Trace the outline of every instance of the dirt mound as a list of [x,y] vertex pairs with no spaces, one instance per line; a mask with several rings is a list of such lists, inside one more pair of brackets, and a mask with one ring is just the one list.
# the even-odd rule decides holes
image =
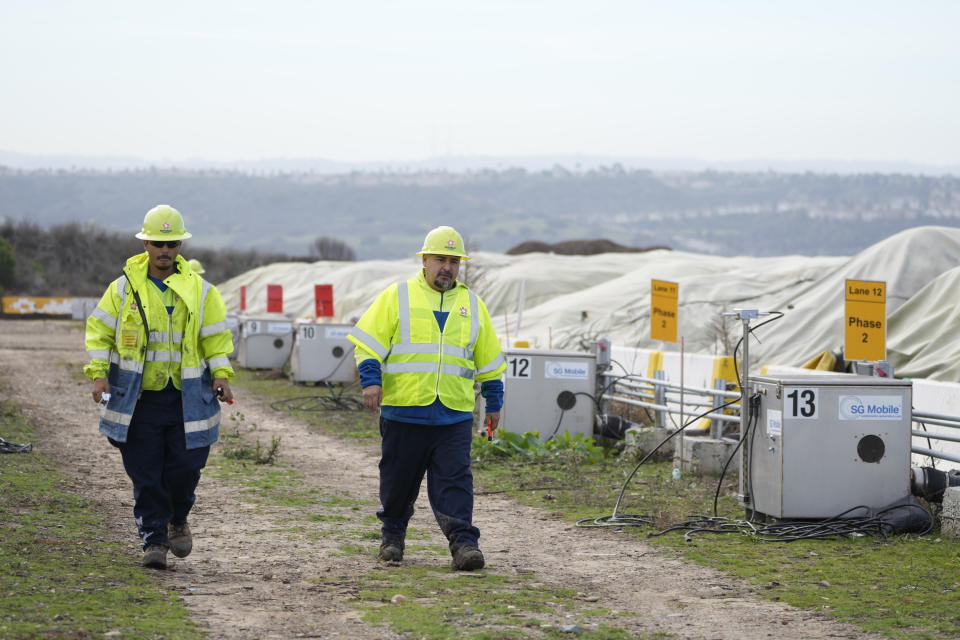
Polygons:
[[518,255],[535,252],[553,253],[564,255],[593,255],[605,253],[631,253],[644,252],[662,249],[670,250],[670,247],[658,246],[643,248],[628,247],[606,239],[589,239],[587,240],[570,240],[551,244],[539,241],[527,241],[515,246],[507,251],[506,255]]

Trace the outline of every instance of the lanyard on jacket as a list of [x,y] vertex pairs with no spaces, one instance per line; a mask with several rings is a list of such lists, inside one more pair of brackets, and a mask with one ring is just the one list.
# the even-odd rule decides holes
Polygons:
[[134,298],[143,323],[146,334],[149,340],[150,331],[146,316],[143,310],[143,306],[137,291],[132,282],[128,277],[127,281],[133,293]]

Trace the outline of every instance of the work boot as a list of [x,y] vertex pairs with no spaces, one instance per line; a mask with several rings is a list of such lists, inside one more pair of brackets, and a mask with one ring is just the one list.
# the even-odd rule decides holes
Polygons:
[[404,541],[396,539],[384,537],[379,550],[378,556],[381,560],[389,562],[399,562],[403,560],[404,546]]
[[192,550],[192,536],[188,524],[185,522],[179,525],[168,524],[168,536],[170,544],[170,551],[177,557],[182,558],[188,556]]
[[166,569],[167,563],[166,559],[168,548],[164,546],[152,545],[145,549],[142,561],[142,566],[158,569]]
[[477,547],[469,545],[464,545],[457,548],[453,553],[452,565],[455,570],[466,571],[471,571],[481,569],[485,566],[485,561],[482,553]]

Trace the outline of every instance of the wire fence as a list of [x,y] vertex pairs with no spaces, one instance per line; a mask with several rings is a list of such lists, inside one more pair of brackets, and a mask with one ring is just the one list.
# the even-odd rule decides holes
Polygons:
[[[719,411],[720,406],[741,396],[738,392],[728,390],[728,381],[716,380],[714,389],[697,386],[680,385],[666,381],[664,371],[657,370],[653,378],[637,375],[616,375],[609,372],[602,374],[603,386],[602,403],[615,402],[645,408],[653,412],[655,427],[667,427],[670,418],[677,417],[681,423],[688,418],[702,414],[704,409],[711,408],[718,409],[702,416],[711,420],[709,433],[712,438],[722,438],[724,422],[740,423],[739,404],[728,405],[723,411],[731,411],[727,413]],[[604,405],[602,411],[607,412]]]
[[[654,427],[666,428],[674,419],[682,422],[710,407],[716,408],[728,401],[739,397],[739,392],[728,390],[733,384],[725,380],[716,380],[714,389],[697,386],[680,385],[666,380],[664,371],[656,371],[653,378],[637,375],[617,375],[609,371],[602,374],[601,411],[607,413],[607,403],[613,402],[649,409],[652,413]],[[914,410],[912,414],[913,426],[911,430],[913,441],[911,453],[960,464],[960,453],[943,450],[947,448],[960,452],[960,446],[947,447],[944,443],[960,443],[960,416]],[[725,423],[740,423],[740,404],[732,404],[722,411],[711,411],[703,417],[710,419],[709,437],[716,439],[723,437]],[[935,447],[933,441],[937,441],[940,447]],[[940,428],[934,431],[927,426]],[[944,427],[952,432],[943,432]]]

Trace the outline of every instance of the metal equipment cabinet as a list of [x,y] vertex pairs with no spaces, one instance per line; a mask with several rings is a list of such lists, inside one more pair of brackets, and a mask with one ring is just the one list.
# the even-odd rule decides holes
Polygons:
[[[909,381],[855,375],[811,376],[750,378],[749,389],[760,392],[759,414],[741,452],[749,459],[750,474],[741,475],[741,502],[756,512],[776,518],[825,518],[843,514],[848,517],[865,515],[864,509],[848,510],[859,506],[881,508],[910,494],[911,417],[912,387]],[[743,502],[744,484],[752,497],[752,505]],[[741,457],[741,469],[748,468]]]
[[356,368],[353,356],[355,345],[346,338],[353,326],[348,324],[319,324],[308,321],[297,321],[294,325],[295,338],[290,360],[291,368],[291,379],[295,382],[334,382],[349,383],[356,379]]
[[293,340],[293,329],[291,321],[283,316],[260,316],[256,317],[241,317],[240,322],[240,336],[237,348],[237,364],[242,367],[254,369],[271,369],[282,368],[286,363],[292,350]]
[[504,404],[501,417],[501,428],[514,433],[537,431],[544,439],[568,431],[572,434],[593,435],[595,409],[592,398],[595,394],[596,376],[596,358],[595,354],[573,351],[525,349],[510,349],[503,351],[507,364],[504,387]]

